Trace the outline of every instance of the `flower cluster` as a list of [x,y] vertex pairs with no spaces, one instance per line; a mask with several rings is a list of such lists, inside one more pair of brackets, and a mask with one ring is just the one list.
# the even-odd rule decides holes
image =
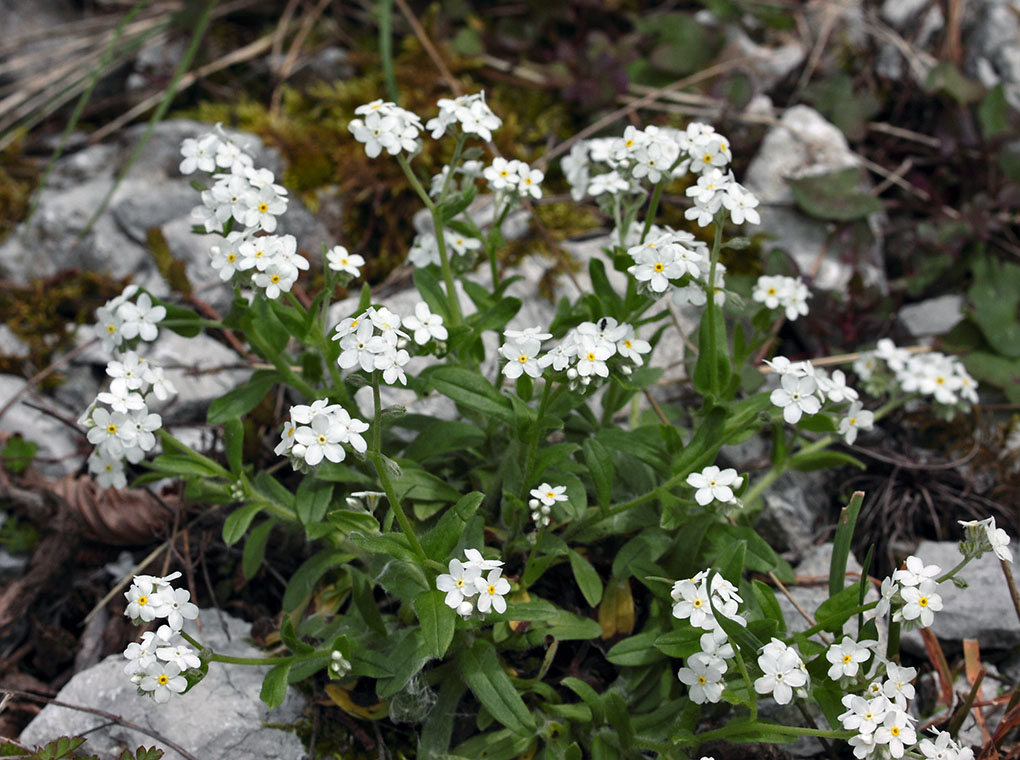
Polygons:
[[131,284],[124,288],[121,294],[110,300],[96,310],[96,322],[93,333],[101,340],[103,349],[109,352],[127,345],[135,345],[137,340],[152,342],[158,338],[158,325],[166,316],[166,309],[161,305],[154,305],[149,294],[144,292],[139,293],[139,286]]
[[806,284],[798,277],[790,277],[779,275],[762,275],[757,281],[754,287],[752,296],[754,301],[761,303],[768,309],[783,309],[786,317],[790,321],[794,321],[800,316],[806,316],[808,312],[807,300],[811,294]]
[[445,604],[456,611],[464,620],[472,617],[476,612],[483,616],[491,610],[501,613],[505,612],[507,607],[505,596],[511,589],[509,581],[501,576],[503,561],[485,559],[478,549],[464,549],[465,560],[451,559],[448,566],[449,574],[439,574],[436,580],[436,588],[446,593]]
[[929,397],[943,410],[950,412],[957,408],[965,410],[978,401],[977,390],[978,384],[957,358],[937,352],[914,354],[896,346],[891,339],[881,339],[874,351],[862,354],[854,364],[854,370],[861,379],[869,393],[877,396],[897,388],[905,393],[914,393]]
[[298,405],[290,407],[290,419],[285,424],[281,434],[281,440],[274,450],[278,456],[288,455],[294,469],[300,470],[316,466],[324,459],[337,464],[346,458],[345,445],[359,453],[367,451],[367,443],[361,434],[369,429],[368,423],[353,417],[338,404],[330,404],[328,399],[318,399],[310,405]]
[[[609,378],[611,363],[615,363],[623,374],[630,374],[634,367],[644,365],[643,355],[651,352],[651,344],[636,337],[633,326],[608,317],[604,317],[597,322],[584,322],[568,331],[559,344],[542,354],[542,342],[552,337],[537,327],[523,330],[507,330],[503,333],[506,339],[499,352],[507,362],[502,371],[507,378],[516,379],[524,374],[537,379],[548,367],[557,372],[564,372],[572,391],[579,387],[586,388],[600,378]],[[618,362],[610,362],[617,356]]]
[[213,187],[201,191],[202,205],[192,210],[192,218],[208,232],[223,230],[228,223],[242,225],[252,235],[257,229],[272,233],[277,228],[277,217],[286,211],[288,201],[287,191],[275,182],[275,176],[267,169],[254,167],[254,160],[244,146],[239,146],[217,125],[215,131],[196,138],[185,139],[181,146],[182,161],[179,168],[182,174],[193,174],[196,170],[212,175],[214,182]]
[[561,164],[575,200],[580,200],[587,195],[601,199],[609,197],[614,204],[621,196],[642,193],[642,182],[658,183],[665,177],[681,177],[690,172],[700,175],[697,181],[685,191],[695,204],[685,212],[685,217],[703,226],[710,224],[721,209],[726,209],[735,224],[760,223],[760,217],[756,209],[760,202],[726,170],[732,158],[728,140],[710,125],[694,122],[684,130],[652,126],[641,129],[630,125],[620,138],[601,138],[576,142]]
[[458,125],[464,134],[475,134],[487,142],[492,141],[492,131],[498,129],[502,124],[502,120],[494,114],[485,101],[484,92],[461,96],[454,99],[442,99],[438,100],[439,114],[428,121],[424,127],[431,132],[432,139],[440,139],[453,125]]
[[370,307],[367,311],[355,317],[346,318],[337,325],[332,340],[339,341],[341,350],[337,362],[342,369],[350,369],[358,366],[366,372],[381,371],[384,382],[391,384],[399,382],[406,385],[407,380],[403,367],[411,360],[408,351],[399,345],[409,337],[401,329],[401,317],[384,307],[378,309]]
[[346,277],[346,281],[340,284],[345,284],[351,280],[359,277],[361,273],[360,268],[365,265],[365,260],[361,255],[349,253],[346,247],[338,245],[335,246],[326,253],[326,264],[329,269]]
[[225,240],[210,247],[210,264],[224,282],[233,281],[235,285],[255,288],[267,298],[274,299],[289,291],[302,271],[309,268],[309,262],[297,252],[297,240],[291,235],[276,236],[278,217],[287,210],[288,198],[286,189],[275,182],[274,174],[266,168],[255,168],[253,157],[229,138],[217,124],[216,131],[197,138],[185,139],[180,150],[185,157],[179,168],[184,175],[199,170],[213,175],[214,185],[201,191],[202,204],[192,210],[192,217],[207,233],[218,232]]
[[817,414],[825,403],[842,404],[849,402],[845,415],[841,417],[838,428],[846,443],[852,446],[860,430],[872,430],[875,414],[863,408],[857,391],[847,384],[846,375],[840,370],[835,370],[830,374],[808,361],[792,362],[784,356],[777,356],[770,361],[766,361],[774,373],[780,376],[780,387],[772,391],[770,398],[772,404],[782,409],[785,422],[795,424],[805,415]]
[[1012,552],[1009,547],[1010,538],[1004,530],[996,527],[994,516],[983,520],[959,521],[965,532],[965,536],[961,544],[961,553],[966,557],[977,558],[988,551],[992,551],[1000,561],[1013,562]]
[[162,427],[161,415],[151,412],[149,407],[153,400],[165,401],[178,392],[160,365],[141,356],[130,345],[138,346],[139,341],[154,341],[158,336],[157,324],[167,315],[165,307],[153,304],[149,295],[143,292],[132,302],[139,289],[131,284],[121,294],[98,309],[96,331],[103,339],[104,349],[121,349],[107,365],[106,372],[111,379],[109,388],[98,395],[77,420],[78,425],[87,431],[87,438],[95,447],[88,459],[89,470],[100,488],[124,488],[127,484],[124,461],[137,465],[156,444],[155,432]]
[[355,109],[355,114],[365,117],[353,119],[348,125],[348,129],[357,141],[365,144],[366,155],[370,158],[378,157],[384,148],[391,155],[397,155],[402,152],[415,153],[420,149],[419,136],[423,128],[419,116],[390,102],[376,100]]
[[533,169],[527,164],[518,160],[508,160],[497,156],[493,161],[491,165],[484,170],[483,175],[489,184],[490,190],[499,198],[503,196],[513,198],[517,197],[538,199],[542,197],[541,183],[544,179],[544,173],[537,169]]
[[644,243],[636,243],[628,247],[627,252],[635,262],[627,271],[638,281],[641,289],[655,298],[669,293],[677,306],[688,304],[703,306],[707,303],[707,292],[712,290],[716,305],[725,304],[725,266],[719,261],[715,265],[714,287],[709,288],[711,269],[710,254],[707,245],[688,232],[664,226],[652,225]]
[[202,664],[199,655],[180,635],[185,621],[197,619],[199,608],[190,601],[190,593],[185,589],[175,589],[170,583],[182,574],[176,572],[164,577],[138,575],[125,595],[128,603],[124,613],[137,625],[146,625],[156,620],[166,620],[157,630],[143,633],[141,641],[130,643],[123,653],[127,661],[125,672],[143,695],[149,696],[158,703],[166,703],[174,693],[183,693],[188,687],[187,671],[200,668]]
[[532,519],[538,527],[542,528],[550,525],[552,508],[557,502],[567,501],[566,487],[562,485],[553,486],[545,481],[530,491],[531,498],[529,504]]

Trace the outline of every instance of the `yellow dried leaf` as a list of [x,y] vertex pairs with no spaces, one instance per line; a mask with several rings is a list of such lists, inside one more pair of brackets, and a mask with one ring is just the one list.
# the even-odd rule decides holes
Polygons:
[[338,684],[330,683],[325,686],[325,691],[332,701],[345,712],[356,717],[369,720],[380,720],[388,716],[389,710],[388,703],[381,700],[372,705],[360,705],[353,700],[349,691]]
[[602,601],[598,609],[598,620],[602,630],[602,639],[609,639],[616,635],[628,635],[632,633],[635,623],[634,601],[628,579],[620,579],[612,578],[606,586]]

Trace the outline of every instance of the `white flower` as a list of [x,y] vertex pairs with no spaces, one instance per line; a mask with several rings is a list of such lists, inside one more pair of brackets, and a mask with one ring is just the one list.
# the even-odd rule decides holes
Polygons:
[[410,360],[410,354],[405,350],[390,346],[387,350],[377,353],[375,359],[375,369],[382,372],[383,382],[391,385],[399,381],[402,385],[407,385],[407,378],[403,368]]
[[901,596],[905,604],[894,616],[894,621],[905,620],[910,621],[919,620],[921,627],[930,627],[934,619],[934,613],[942,609],[943,603],[941,597],[936,592],[936,583],[926,579],[917,586],[909,586],[901,590]]
[[414,114],[391,103],[384,103],[374,107],[376,109],[365,113],[365,120],[355,119],[349,123],[348,128],[356,140],[365,144],[366,154],[371,158],[377,157],[384,148],[391,156],[402,152],[415,152],[418,148],[418,136],[422,128],[420,118]]
[[168,642],[160,638],[158,632],[147,631],[142,634],[141,642],[131,642],[124,651],[123,655],[128,661],[124,669],[125,674],[130,675],[144,672],[152,664],[156,662],[156,652],[158,647]]
[[[630,184],[616,171],[612,171],[597,175],[590,180],[587,189],[587,193],[593,197],[597,197],[604,194],[615,195],[626,192],[630,189]],[[580,186],[581,197],[583,197],[584,188]],[[577,194],[572,191],[572,196]]]
[[247,227],[259,227],[267,232],[272,233],[277,229],[277,217],[285,212],[287,208],[287,199],[279,194],[273,185],[266,185],[259,189],[253,188],[246,191],[240,202],[243,209],[243,216],[239,221]]
[[689,699],[696,704],[715,703],[720,700],[724,686],[722,682],[723,672],[720,668],[692,657],[688,659],[688,667],[680,668],[677,675],[679,680],[689,687]]
[[530,495],[541,502],[545,506],[553,506],[555,503],[569,500],[566,494],[566,486],[561,485],[553,486],[546,482],[544,482],[530,491]]
[[441,262],[437,239],[435,235],[431,233],[423,233],[416,236],[408,255],[408,261],[413,265],[420,268],[431,265],[439,265]]
[[449,574],[442,574],[437,577],[436,582],[437,589],[446,592],[445,604],[455,610],[459,607],[466,597],[473,597],[478,591],[474,583],[481,575],[481,569],[476,566],[468,566],[455,559],[450,559],[449,564]]
[[625,330],[623,336],[619,338],[616,344],[616,350],[619,355],[625,359],[630,360],[635,366],[642,366],[644,362],[643,354],[649,353],[652,347],[649,342],[636,337],[634,329],[630,324],[621,325]]
[[106,307],[100,307],[96,312],[97,321],[94,330],[97,337],[101,339],[103,350],[110,353],[123,342],[124,338],[122,331],[122,319],[118,317],[113,309]]
[[579,376],[584,377],[595,375],[602,377],[608,377],[609,373],[607,361],[615,352],[615,344],[600,340],[595,336],[581,334],[578,342],[576,355],[577,359],[576,370]]
[[538,199],[542,197],[541,183],[544,179],[544,173],[537,169],[530,169],[526,164],[519,171],[519,178],[517,186],[518,191],[522,197],[530,197],[534,199]]
[[511,589],[509,582],[501,576],[501,569],[497,568],[490,571],[486,578],[476,577],[474,581],[478,594],[477,608],[480,612],[485,613],[492,609],[499,613],[505,612],[507,607],[504,597]]
[[479,239],[469,236],[464,235],[454,230],[448,228],[444,230],[444,239],[455,254],[462,256],[467,255],[469,251],[475,251],[480,249],[482,244]]
[[887,680],[882,683],[882,691],[884,696],[901,709],[906,709],[907,702],[915,697],[915,689],[911,682],[918,674],[915,668],[901,666],[889,661],[886,665],[886,672]]
[[899,585],[894,581],[892,577],[887,577],[883,579],[880,590],[880,597],[877,605],[875,609],[875,616],[879,618],[884,617],[890,610],[892,600],[900,589]]
[[820,403],[814,394],[817,389],[816,381],[810,377],[797,377],[792,374],[784,374],[781,380],[782,387],[772,391],[770,398],[772,404],[783,409],[783,415],[786,422],[790,424],[796,424],[805,413],[811,415],[817,413],[820,409]]
[[118,458],[122,456],[126,447],[133,445],[135,432],[128,415],[118,411],[111,414],[104,408],[96,408],[93,412],[91,420],[93,426],[88,430],[87,437],[89,441],[110,456]]
[[95,476],[96,483],[101,489],[113,488],[118,489],[125,488],[127,484],[123,461],[119,458],[111,456],[108,452],[97,449],[92,452],[88,458],[89,472]]
[[338,463],[344,460],[346,453],[340,443],[343,432],[328,416],[320,415],[313,418],[310,425],[299,427],[294,434],[295,441],[305,447],[303,457],[307,464],[313,466],[317,465],[325,458],[334,463]]
[[892,577],[896,581],[905,586],[917,586],[927,581],[932,581],[938,577],[941,572],[941,568],[935,564],[925,565],[921,558],[912,555],[907,557],[904,568],[895,570]]
[[353,666],[351,662],[344,657],[343,653],[338,650],[331,651],[329,668],[333,676],[341,678],[345,676],[352,670]]
[[117,378],[112,382],[108,392],[102,392],[97,395],[97,400],[108,405],[116,412],[126,413],[144,408],[145,403],[141,395],[136,391],[130,389],[125,378]]
[[492,190],[500,190],[515,189],[521,180],[516,171],[517,167],[515,163],[511,162],[506,159],[501,157],[496,157],[493,161],[491,165],[484,170],[483,176],[489,183]]
[[463,550],[467,560],[464,564],[466,566],[476,567],[483,571],[495,569],[501,567],[504,563],[500,560],[495,560],[485,559],[479,550],[471,548]]
[[727,635],[720,627],[700,635],[699,643],[702,651],[696,653],[689,658],[689,662],[697,660],[718,668],[725,672],[728,667],[727,660],[734,657],[735,653]]
[[924,758],[928,760],[973,760],[974,756],[973,751],[968,748],[964,749],[954,741],[949,733],[932,727],[932,732],[937,736],[934,742],[926,738],[921,740],[918,747]]
[[846,415],[840,420],[838,429],[840,434],[844,436],[844,439],[847,445],[852,445],[855,441],[859,430],[871,430],[873,427],[874,415],[871,411],[865,410],[860,402],[855,401],[851,405]]
[[155,588],[153,583],[143,578],[136,577],[135,581],[125,594],[128,604],[125,610],[125,615],[133,620],[139,620],[143,622],[150,622],[160,615],[159,609],[164,602]]
[[685,580],[676,582],[671,593],[675,603],[672,609],[672,616],[680,620],[689,619],[692,626],[709,630],[714,630],[717,626],[709,602],[707,588],[701,583],[696,583],[690,580]]
[[888,711],[882,724],[874,732],[875,743],[879,745],[887,745],[889,752],[893,758],[904,757],[905,747],[916,743],[916,734],[912,724],[913,718],[905,711],[893,708]]
[[771,693],[776,702],[781,705],[787,704],[792,700],[793,688],[798,688],[806,685],[808,678],[798,654],[793,648],[787,647],[780,653],[764,652],[758,657],[758,664],[764,675],[756,680],[754,684],[755,691],[760,694],[766,694]]
[[877,643],[873,641],[863,641],[859,643],[848,637],[844,637],[841,643],[831,645],[826,654],[826,658],[831,665],[828,671],[828,678],[837,681],[843,677],[856,677],[861,665],[871,657],[873,652],[870,647]]
[[422,301],[416,304],[414,314],[404,319],[403,325],[413,332],[413,338],[416,344],[425,345],[431,338],[440,341],[448,339],[448,333],[441,315],[431,313],[427,303]]
[[746,222],[753,224],[760,224],[760,216],[757,210],[759,203],[758,199],[749,191],[737,182],[729,182],[721,196],[722,206],[728,210],[733,223],[739,225]]
[[180,151],[183,158],[179,166],[179,170],[183,175],[191,174],[197,170],[209,173],[215,172],[216,166],[215,155],[219,148],[219,139],[213,134],[209,133],[197,138],[187,138],[182,143]]
[[507,360],[507,364],[503,367],[502,372],[508,379],[516,379],[525,373],[534,378],[541,376],[542,370],[537,359],[542,344],[536,339],[527,338],[525,339],[509,339],[500,348],[501,355]]
[[889,701],[881,694],[870,700],[854,694],[848,694],[842,697],[842,704],[849,709],[838,717],[844,729],[857,731],[862,734],[871,734],[884,721],[886,713],[890,706]]
[[108,363],[106,369],[106,374],[115,380],[121,379],[129,390],[140,390],[145,383],[145,371],[148,363],[139,358],[138,354],[133,351],[128,351],[120,357],[120,360],[113,360]]
[[181,671],[201,667],[201,661],[194,649],[185,644],[177,644],[179,645],[157,648],[156,655],[159,660],[175,664]]
[[360,267],[364,266],[365,262],[364,258],[357,254],[350,254],[344,246],[337,245],[328,252],[326,257],[329,268],[334,271],[343,272],[349,274],[352,278],[356,278],[360,276]]
[[183,628],[184,620],[193,620],[197,618],[199,613],[199,608],[190,601],[190,593],[185,589],[166,588],[158,592],[161,603],[158,610],[158,617],[166,617],[168,626],[174,631],[179,631]]
[[151,298],[146,292],[138,296],[137,303],[127,302],[120,305],[117,309],[117,315],[121,321],[120,330],[125,339],[132,339],[138,337],[145,341],[155,341],[158,335],[157,324],[166,317],[166,309],[161,305],[153,305]]
[[341,352],[338,357],[338,363],[341,368],[348,369],[358,365],[366,372],[370,372],[375,369],[376,355],[377,351],[373,350],[379,346],[371,343],[374,336],[374,326],[371,320],[362,318],[358,323],[354,332],[349,333],[340,339]]
[[847,385],[845,373],[837,368],[827,380],[823,389],[829,400],[834,403],[841,403],[845,401],[856,402],[859,397],[858,391]]
[[631,248],[628,252],[637,263],[626,270],[640,282],[646,282],[653,293],[663,293],[669,288],[671,279],[678,279],[686,273],[686,267],[678,261],[678,246],[659,240],[652,243]]
[[144,373],[144,381],[149,384],[151,393],[156,396],[158,400],[164,400],[177,393],[177,389],[166,375],[162,367],[154,365],[150,362],[146,362]]
[[733,468],[721,469],[713,465],[705,468],[699,473],[691,473],[687,478],[686,482],[696,489],[695,499],[699,505],[704,506],[715,500],[724,503],[732,502],[735,498],[732,488],[741,486],[742,479]]
[[457,122],[465,133],[476,134],[487,142],[492,140],[492,130],[498,129],[502,124],[501,119],[493,113],[484,100],[484,91],[470,95],[466,95],[453,99],[442,99],[438,100],[439,114],[426,123],[425,128],[431,131],[433,139],[438,139],[444,135],[447,129]]
[[187,687],[187,680],[181,674],[181,668],[171,662],[164,665],[157,662],[149,665],[145,672],[146,674],[139,684],[139,688],[150,695],[157,703],[162,704],[168,702],[173,693],[182,693]]

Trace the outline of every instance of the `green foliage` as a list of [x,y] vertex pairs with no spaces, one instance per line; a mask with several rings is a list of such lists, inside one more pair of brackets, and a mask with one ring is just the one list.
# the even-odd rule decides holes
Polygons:
[[882,204],[877,198],[857,190],[860,183],[860,171],[852,167],[819,174],[788,180],[798,206],[808,214],[821,219],[837,221],[852,221],[882,210]]
[[22,473],[31,463],[38,449],[38,443],[23,438],[20,434],[15,434],[9,438],[0,453],[0,460],[5,468],[12,474],[17,475]]

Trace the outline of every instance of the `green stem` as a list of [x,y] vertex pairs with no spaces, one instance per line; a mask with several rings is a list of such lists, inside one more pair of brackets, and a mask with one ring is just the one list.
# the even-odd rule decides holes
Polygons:
[[453,155],[449,164],[449,170],[443,184],[439,198],[436,202],[437,206],[442,205],[448,194],[452,181],[454,173],[459,163],[463,148],[467,136],[461,132],[458,136]]
[[936,583],[942,583],[955,577],[957,573],[961,571],[964,567],[972,561],[973,557],[965,556],[956,566],[936,580]]
[[252,666],[271,666],[291,663],[299,659],[293,656],[260,658],[254,657],[237,657],[213,653],[210,661],[228,664]]
[[758,716],[757,695],[747,669],[746,665],[740,652],[740,648],[734,642],[733,649],[738,668],[745,683],[751,701],[749,706],[751,715],[751,720],[756,721]]
[[456,327],[463,323],[463,314],[454,282],[452,270],[447,252],[443,230],[443,222],[440,217],[438,207],[431,199],[412,169],[406,157],[399,153],[396,158],[412,186],[432,215],[434,230],[440,257],[440,265],[447,293],[447,300],[451,316],[450,325]]
[[428,559],[403,508],[397,495],[381,452],[381,435],[382,419],[381,398],[378,372],[372,372],[373,399],[375,410],[375,418],[373,426],[369,456],[374,465],[393,512],[411,548],[418,556],[423,565],[428,565]]
[[493,292],[497,290],[499,281],[498,260],[497,256],[496,243],[497,240],[502,240],[501,228],[511,208],[511,204],[508,201],[497,219],[494,212],[494,225],[492,230],[486,238],[485,242],[486,252],[489,260],[493,285]]
[[854,736],[856,732],[848,730],[820,729],[785,725],[762,721],[755,721],[751,723],[743,722],[698,734],[694,738],[699,745],[722,739],[735,734],[751,734],[757,729],[766,730],[770,733],[797,736],[821,737],[839,739],[848,739]]
[[651,228],[665,186],[669,179],[669,175],[665,174],[655,187],[653,193],[645,219],[641,237],[638,244],[644,244],[646,238]]
[[[713,337],[712,351],[714,356],[715,323],[719,318],[719,308],[716,303],[715,294],[716,273],[722,239],[721,214],[716,217],[713,243],[710,256],[710,266],[708,280],[706,310],[706,317],[709,321],[710,332]],[[710,387],[716,394],[719,390],[719,363],[714,357],[708,364]],[[699,346],[700,351],[706,351],[707,347]]]

